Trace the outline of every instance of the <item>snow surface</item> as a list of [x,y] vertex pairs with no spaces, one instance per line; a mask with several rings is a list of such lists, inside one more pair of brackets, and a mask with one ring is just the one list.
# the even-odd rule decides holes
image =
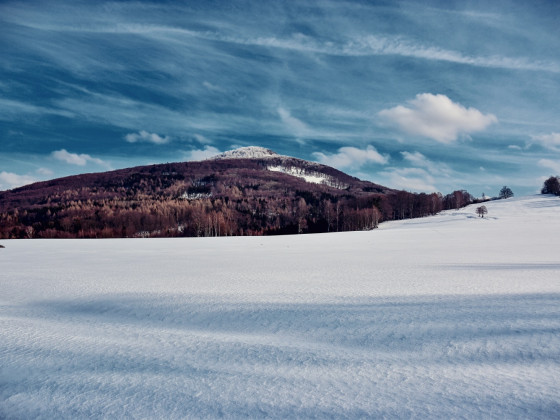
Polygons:
[[560,199],[548,196],[532,196],[485,203],[489,213],[483,220],[475,215],[475,206],[427,218],[383,224],[379,229],[368,232],[272,237],[93,240],[25,240],[1,241],[0,264],[0,419],[118,418],[484,418],[560,418]]
[[[348,186],[341,183],[331,176],[315,171],[310,171],[304,168],[292,166],[287,167],[280,165],[268,165],[267,170],[275,172],[280,172],[304,179],[307,183],[323,184],[342,189]],[[225,152],[210,158],[207,160],[236,159],[257,159],[280,158],[296,159],[281,155],[273,151],[262,147],[254,146],[247,146]],[[189,198],[184,194],[181,198]]]
[[269,158],[282,157],[278,154],[269,149],[261,147],[255,146],[249,146],[247,147],[243,147],[228,151],[209,158],[209,160],[230,159],[256,159]]
[[331,176],[325,174],[320,172],[314,171],[309,171],[304,168],[292,166],[288,167],[279,165],[279,166],[268,165],[267,170],[275,172],[279,172],[287,174],[304,179],[306,182],[311,183],[328,185],[334,188],[343,189],[348,187],[348,185],[341,183]]

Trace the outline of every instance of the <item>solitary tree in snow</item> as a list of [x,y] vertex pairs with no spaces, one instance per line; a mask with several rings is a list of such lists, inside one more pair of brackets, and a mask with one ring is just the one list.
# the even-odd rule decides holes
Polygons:
[[512,191],[509,187],[505,186],[503,186],[499,194],[499,198],[504,199],[506,199],[511,197],[514,195]]
[[479,206],[481,207],[477,207],[476,212],[479,216],[480,217],[484,218],[484,215],[488,213],[486,206]]

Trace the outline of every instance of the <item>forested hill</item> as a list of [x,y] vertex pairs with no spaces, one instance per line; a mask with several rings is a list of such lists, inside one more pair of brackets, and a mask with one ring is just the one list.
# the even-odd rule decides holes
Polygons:
[[458,207],[469,203],[470,197],[464,190],[444,197],[440,194],[415,194],[395,190],[350,176],[331,167],[277,154],[267,149],[251,147],[227,152],[212,159],[196,162],[171,163],[137,167],[101,173],[77,175],[29,185],[0,193],[0,238],[208,236],[304,233],[372,229],[381,221],[423,216],[436,213],[443,208]]

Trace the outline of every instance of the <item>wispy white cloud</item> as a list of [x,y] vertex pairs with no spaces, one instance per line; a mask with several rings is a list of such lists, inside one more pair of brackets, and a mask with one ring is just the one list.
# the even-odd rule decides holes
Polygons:
[[130,133],[125,136],[125,140],[130,143],[143,142],[151,143],[160,145],[161,144],[167,144],[171,139],[167,136],[162,137],[155,133],[150,133],[144,130],[139,131],[141,132],[135,133]]
[[[147,126],[146,133],[168,130],[172,130],[176,133],[180,133],[186,130],[193,131],[212,132],[237,131],[255,126],[254,117],[242,114],[228,114],[219,119],[213,110],[203,110],[187,114],[181,111],[158,104],[128,98],[118,94],[94,93],[83,98],[71,97],[58,100],[57,105],[61,108],[73,110],[83,119],[99,124],[106,124],[130,130],[134,130],[139,126]],[[133,132],[132,134],[141,135],[141,133]],[[170,136],[168,142],[172,141]]]
[[[205,30],[195,30],[193,26],[183,26],[168,23],[151,15],[151,19],[138,19],[147,16],[148,8],[144,3],[141,8],[137,3],[113,5],[109,14],[107,8],[92,6],[88,8],[87,19],[76,19],[76,13],[69,20],[64,12],[57,16],[42,10],[31,11],[15,6],[5,6],[5,14],[11,21],[23,26],[45,32],[77,32],[87,34],[132,34],[166,43],[176,39],[215,41],[234,44],[258,46],[331,55],[358,56],[392,55],[442,61],[483,67],[560,72],[560,63],[553,61],[536,60],[528,57],[518,56],[513,57],[496,54],[469,54],[456,49],[441,47],[432,42],[422,41],[402,33],[396,34],[371,33],[371,25],[355,31],[348,30],[348,17],[337,17],[343,14],[336,10],[327,10],[334,6],[328,2],[321,2],[318,8],[323,12],[321,23],[315,23],[317,31],[334,28],[342,29],[343,36],[324,39],[298,33],[282,36],[267,28],[274,19],[278,20],[278,13],[286,13],[282,7],[270,7],[267,13],[257,15],[261,20],[257,25],[264,25],[266,30],[254,31],[242,26],[243,20],[231,13],[226,17],[217,12],[211,19],[205,19],[188,8],[174,5],[173,12],[187,16],[191,14],[205,26]],[[502,20],[504,15],[477,10],[455,11],[442,8],[429,14],[429,18],[443,20],[441,13],[460,13],[465,16],[478,23],[482,20],[494,27],[496,22]],[[357,4],[339,3],[337,8],[344,8],[345,16],[354,16],[354,24],[370,17],[375,21],[375,7],[363,7]],[[408,19],[419,20],[428,17],[424,12],[429,8],[413,8],[413,15],[408,14]],[[515,22],[508,22],[507,27],[510,31]],[[401,12],[407,14],[407,8],[403,7]],[[532,26],[527,25],[526,33]]]
[[[0,120],[5,120],[9,121],[14,120],[18,120],[24,118],[28,118],[29,115],[53,115],[71,118],[76,115],[70,110],[67,110],[51,107],[52,108],[39,106],[17,100],[13,100],[2,98],[0,98]],[[13,132],[12,135],[17,133]]]
[[453,171],[447,164],[440,162],[434,162],[418,151],[414,152],[403,151],[401,154],[405,163],[409,163],[412,167],[391,167],[384,170],[379,175],[385,178],[387,184],[393,188],[402,189],[410,191],[423,192],[428,193],[438,191],[435,184],[442,185],[457,181],[452,179]]
[[194,138],[198,143],[205,144],[210,144],[214,142],[210,139],[202,135],[198,134],[194,134]]
[[540,159],[537,164],[541,167],[550,169],[555,172],[556,175],[560,174],[560,162],[558,161],[553,160],[549,159]]
[[28,175],[20,175],[12,172],[0,171],[0,190],[4,190],[16,188],[25,185],[38,181],[38,179],[32,176]]
[[296,137],[300,138],[308,136],[310,130],[304,122],[293,116],[291,114],[289,110],[283,107],[278,107],[277,110],[279,116],[281,120],[288,132]]
[[84,166],[89,163],[93,163],[102,166],[106,167],[110,167],[109,163],[97,158],[92,157],[88,154],[84,154],[70,153],[66,149],[62,149],[57,151],[53,151],[51,155],[56,159],[63,162],[73,165]]
[[52,176],[54,173],[54,171],[50,170],[52,169],[41,167],[36,170],[36,171],[39,175],[46,176]]
[[184,153],[185,159],[188,161],[198,161],[207,159],[216,155],[220,154],[221,152],[220,150],[212,146],[207,145],[202,149],[194,149]]
[[372,163],[384,165],[389,161],[389,156],[380,154],[372,145],[368,145],[365,150],[354,147],[343,147],[339,148],[337,153],[333,154],[326,154],[322,152],[315,152],[311,155],[319,162],[336,168],[357,168],[367,163]]
[[407,191],[424,192],[429,193],[439,191],[435,186],[435,178],[425,170],[421,168],[388,168],[388,170],[382,172],[378,175],[386,179],[386,184],[392,188],[407,190]]
[[549,134],[537,135],[531,136],[532,143],[536,143],[550,150],[560,151],[560,133],[554,132]]
[[536,62],[523,57],[509,57],[497,55],[489,56],[472,56],[466,55],[458,51],[450,50],[435,46],[425,45],[405,38],[401,36],[391,37],[372,35],[368,35],[358,38],[345,45],[343,49],[346,54],[351,55],[396,55],[406,57],[412,57],[430,60],[436,60],[482,67],[497,68],[504,68],[520,70],[530,70],[541,71],[560,72],[560,64],[555,62]]
[[460,104],[454,102],[445,95],[425,93],[416,95],[415,99],[409,100],[407,106],[399,105],[393,108],[382,110],[378,114],[386,124],[392,125],[405,132],[412,135],[417,135],[433,139],[441,143],[448,144],[457,140],[460,135],[465,135],[486,129],[489,125],[499,122],[494,114],[484,114],[474,108],[466,108]]
[[[215,32],[198,33],[193,31],[188,31],[188,35],[206,39],[219,40],[225,42],[291,50],[308,53],[342,56],[370,56],[391,55],[449,62],[487,68],[504,68],[518,70],[547,71],[556,73],[560,71],[560,64],[553,61],[536,61],[523,57],[510,57],[498,55],[484,56],[462,54],[460,51],[451,50],[432,45],[426,45],[400,35],[394,36],[386,36],[367,34],[355,36],[345,41],[340,40],[336,41],[331,40],[323,41],[298,33],[287,38],[274,36],[247,37],[225,36]],[[159,27],[157,31],[169,31],[170,29]]]
[[401,154],[405,160],[406,160],[414,164],[421,166],[426,166],[428,161],[428,160],[422,153],[418,152],[412,152],[402,151]]
[[427,158],[426,156],[419,152],[410,152],[405,151],[401,152],[402,157],[403,155],[404,160],[410,163],[414,166],[426,169],[430,174],[440,176],[447,176],[451,173],[451,169],[447,164],[440,162],[435,162]]
[[224,93],[225,91],[224,89],[217,85],[211,83],[207,81],[205,81],[201,84],[208,90],[214,92],[219,92]]

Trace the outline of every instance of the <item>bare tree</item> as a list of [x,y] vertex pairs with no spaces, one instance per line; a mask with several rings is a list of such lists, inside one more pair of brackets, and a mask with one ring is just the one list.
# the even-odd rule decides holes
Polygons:
[[25,229],[26,237],[30,239],[32,239],[34,235],[34,228],[31,226],[26,226]]
[[476,212],[479,216],[480,217],[484,218],[484,215],[488,213],[486,206],[482,205],[484,206],[477,207]]

